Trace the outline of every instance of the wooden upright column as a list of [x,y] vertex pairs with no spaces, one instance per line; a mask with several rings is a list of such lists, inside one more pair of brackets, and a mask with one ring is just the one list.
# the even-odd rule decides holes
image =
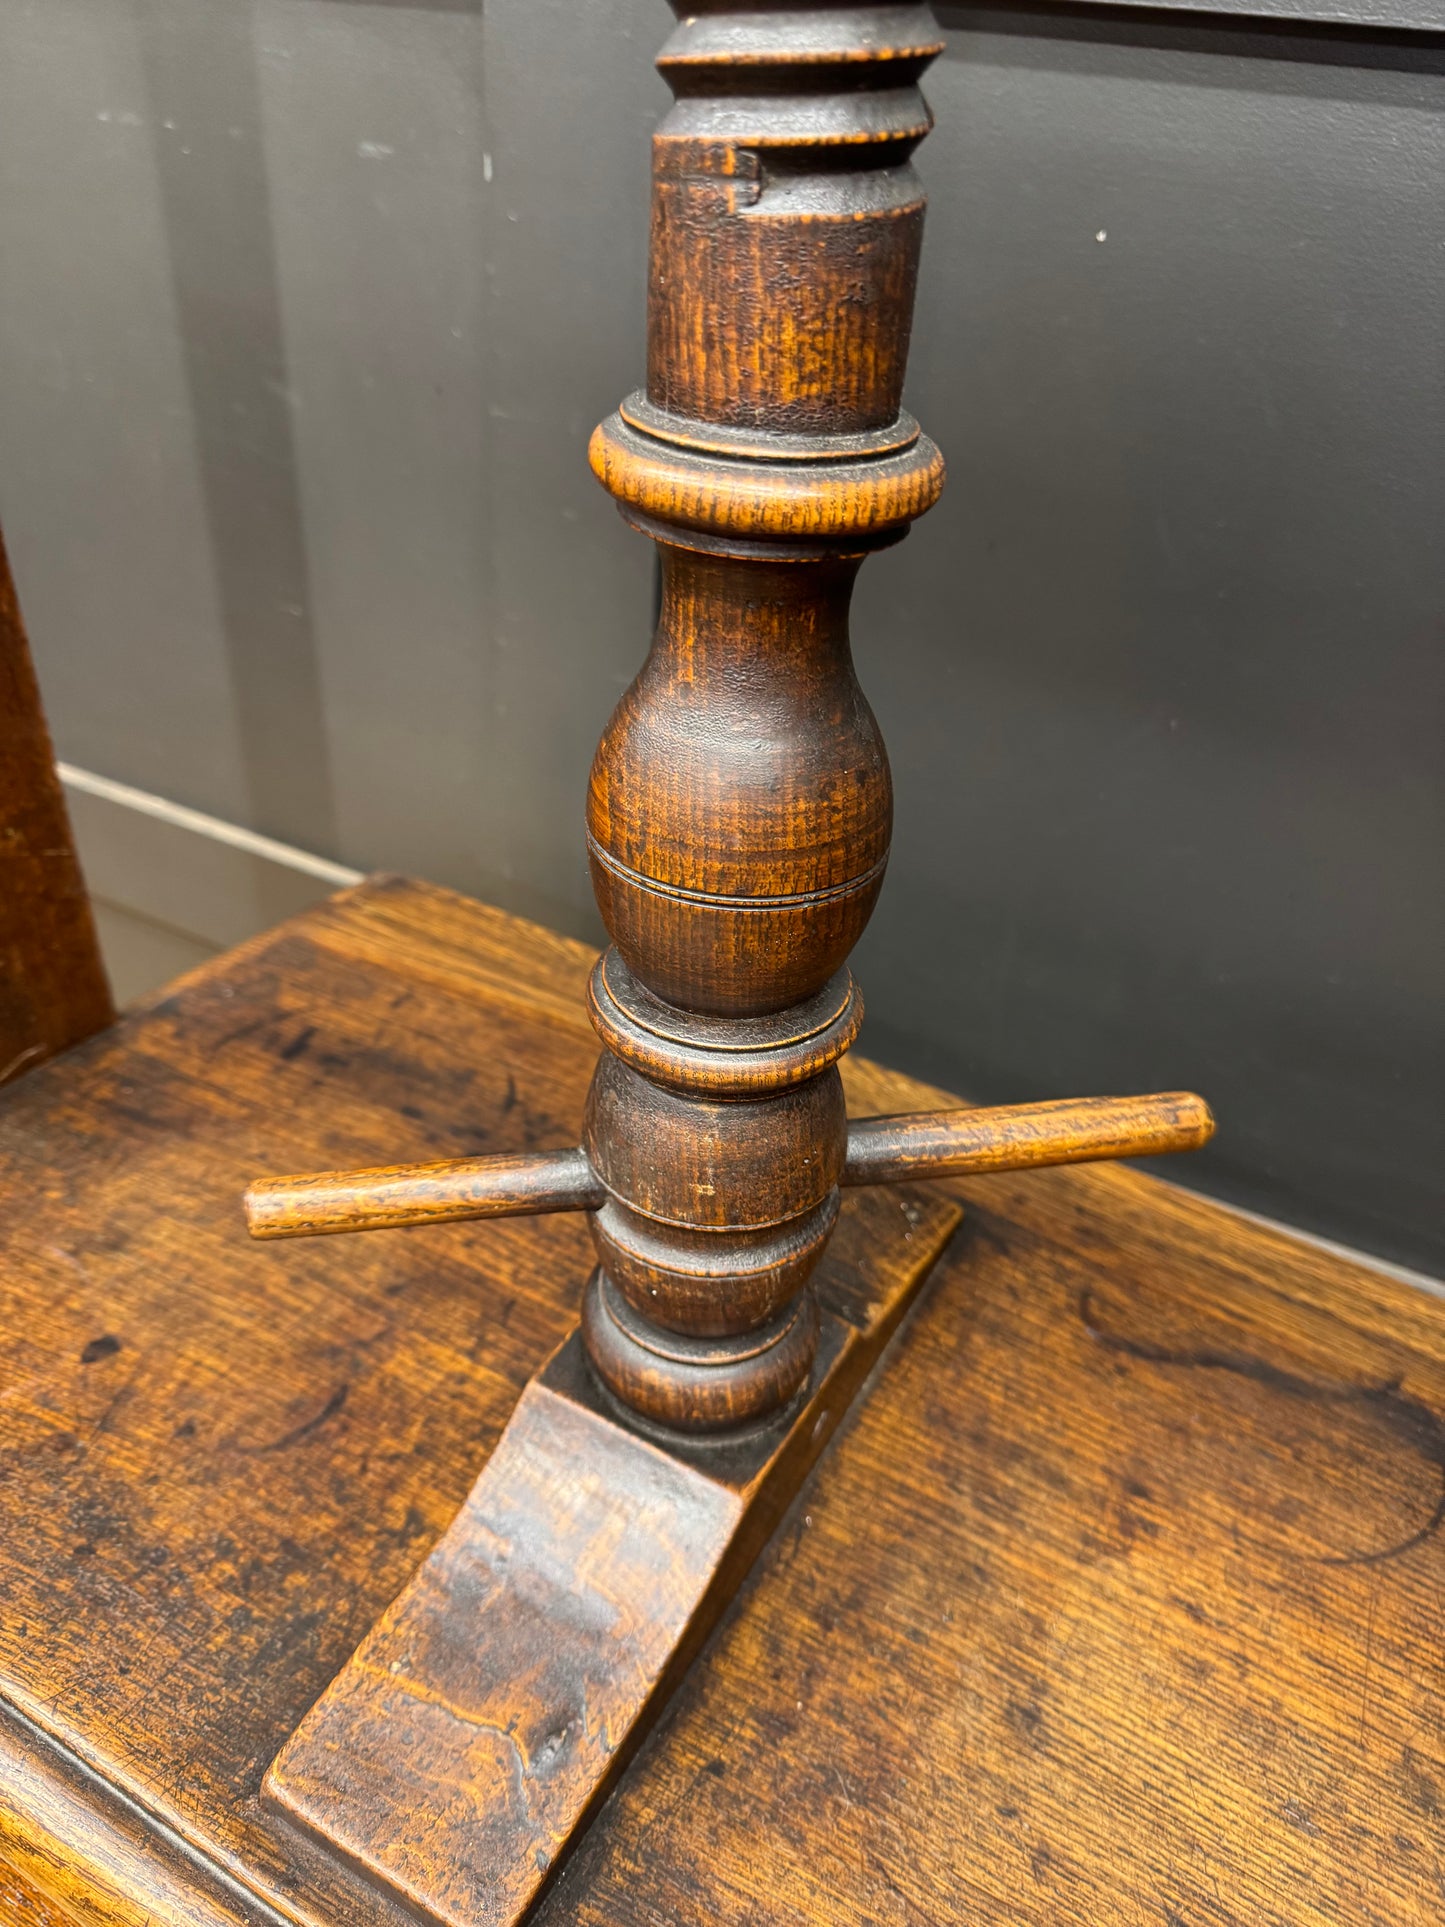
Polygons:
[[651,653],[605,729],[590,776],[586,831],[594,890],[612,942],[592,976],[588,1006],[602,1046],[579,1149],[260,1181],[246,1198],[253,1235],[283,1237],[550,1210],[588,1210],[599,1262],[584,1295],[582,1330],[591,1369],[624,1411],[680,1434],[727,1432],[785,1410],[808,1383],[818,1351],[818,1313],[807,1284],[838,1216],[840,1185],[1193,1148],[1213,1129],[1206,1105],[1188,1093],[849,1124],[836,1063],[858,1035],[863,1005],[845,962],[879,899],[891,840],[891,783],[883,739],[852,668],[847,619],[854,578],[867,554],[898,541],[943,488],[943,458],[901,404],[925,206],[911,155],[933,123],[917,82],[943,44],[927,5],[741,6],[734,0],[673,1],[682,20],[658,60],[676,100],[654,137],[647,382],[593,433],[589,458],[627,521],[659,545],[664,599]]
[[851,5],[759,9],[700,0],[683,17],[659,62],[677,100],[655,137],[647,383],[594,433],[591,463],[630,524],[659,544],[665,593],[653,650],[607,727],[592,770],[586,822],[594,887],[612,942],[590,978],[589,1009],[602,1044],[578,1148],[261,1182],[247,1196],[255,1236],[292,1236],[551,1210],[587,1211],[597,1255],[576,1331],[534,1377],[452,1528],[273,1761],[265,1797],[428,1919],[459,1927],[512,1927],[581,1829],[862,1383],[958,1220],[951,1202],[876,1197],[850,1211],[841,1258],[828,1252],[845,1185],[1189,1148],[1210,1135],[1208,1107],[1188,1094],[848,1121],[838,1066],[863,1018],[846,960],[879,898],[892,828],[888,759],[850,658],[847,609],[858,566],[937,500],[944,464],[901,403],[924,203],[910,157],[931,121],[916,83],[941,44],[927,7]]
[[652,1419],[687,1428],[725,1427],[779,1408],[809,1376],[818,1327],[808,1280],[836,1219],[848,1124],[836,1062],[857,1035],[862,1006],[845,964],[877,901],[888,855],[892,798],[886,750],[851,663],[847,615],[855,575],[868,551],[899,539],[942,489],[943,459],[900,406],[925,202],[910,156],[932,121],[916,83],[942,44],[926,7],[847,7],[762,13],[691,7],[658,62],[677,99],[654,139],[647,383],[595,432],[590,459],[627,519],[660,545],[664,601],[652,653],[606,729],[591,775],[587,837],[596,896],[614,945],[593,979],[592,1010],[603,1045],[583,1143],[609,1195],[592,1222],[601,1265],[588,1288],[583,1327],[592,1367],[620,1399]]

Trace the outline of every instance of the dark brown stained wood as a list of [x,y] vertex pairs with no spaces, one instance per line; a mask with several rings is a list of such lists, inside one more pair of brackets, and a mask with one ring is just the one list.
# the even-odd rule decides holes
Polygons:
[[1155,1923],[1162,1927],[1421,1927],[1445,1919],[1445,1552],[1445,1303],[1117,1166],[953,1182],[968,1208],[963,1229],[867,1400],[788,1515],[707,1652],[537,1916],[537,1927],[739,1927],[898,1922],[998,1927]]
[[[138,1919],[191,1919],[125,1841],[126,1809],[100,1799],[95,1817],[57,1782],[46,1734],[142,1804],[167,1830],[158,1869],[195,1847],[252,1895],[243,1918],[378,1922],[401,1918],[391,1902],[259,1804],[265,1767],[450,1523],[535,1369],[573,1325],[592,1250],[575,1218],[269,1248],[246,1239],[236,1201],[243,1176],[259,1164],[372,1160],[409,1128],[417,1153],[515,1151],[577,1135],[596,1049],[583,995],[594,953],[446,893],[384,880],[344,896],[217,962],[0,1099],[0,1490],[7,1562],[0,1578],[0,1700],[20,1717],[0,1734],[0,1783],[22,1793],[0,1816],[0,1862],[34,1889],[37,1869],[73,1868],[76,1890],[131,1893]],[[836,1312],[866,1326],[877,1314],[868,1285],[880,1241],[898,1246],[892,1277],[913,1276],[954,1207],[878,1194],[846,1211],[828,1276]],[[60,1875],[46,1893],[75,1910]]]
[[663,611],[652,653],[607,726],[593,767],[588,810],[588,844],[598,908],[636,979],[666,1002],[693,1011],[739,1016],[765,1015],[816,994],[838,971],[868,921],[883,881],[892,821],[891,781],[881,736],[853,672],[846,615],[859,558],[800,563],[705,555],[663,545]]
[[[868,1184],[1172,1153],[1198,1148],[1213,1134],[1215,1120],[1203,1100],[1191,1093],[1165,1093],[1147,1097],[1056,1100],[1028,1105],[928,1112],[849,1121],[844,1162],[834,1176],[840,1185]],[[575,1149],[503,1155],[257,1181],[243,1199],[248,1231],[255,1238],[297,1237],[566,1210],[603,1210],[609,1196],[584,1152]],[[757,1188],[772,1175],[765,1163],[749,1180]],[[703,1330],[695,1315],[679,1329]],[[778,1307],[770,1298],[755,1323]],[[624,1266],[610,1245],[608,1255],[621,1272]],[[650,1282],[651,1296],[659,1296],[662,1286]],[[626,1272],[615,1281],[626,1290]]]
[[[945,1183],[969,1214],[909,1325],[539,1915],[543,1923],[773,1923],[1183,1921],[1191,1927],[1411,1927],[1441,1918],[1436,1859],[1444,1794],[1440,1424],[1445,1411],[1445,1305],[1141,1176],[1096,1166]],[[393,882],[350,893],[217,964],[0,1096],[0,1701],[24,1710],[273,1906],[240,1917],[362,1927],[402,1917],[263,1813],[256,1798],[264,1766],[447,1529],[532,1371],[570,1325],[592,1251],[576,1216],[267,1247],[244,1239],[236,1196],[253,1170],[522,1149],[575,1137],[596,1046],[579,999],[592,961],[583,948],[439,891]],[[180,1848],[8,1720],[0,1734],[0,1892],[37,1891],[60,1921],[185,1927],[214,1917],[168,1889]],[[850,1108],[863,1114],[940,1107],[948,1095],[846,1058]],[[196,1867],[213,1909],[235,1888]]]
[[[348,895],[232,954],[0,1096],[0,1489],[6,1556],[0,1583],[0,1695],[278,1906],[291,1885],[305,1889],[291,1912],[316,1925],[394,1918],[339,1864],[296,1844],[256,1801],[265,1766],[451,1520],[532,1372],[571,1327],[592,1253],[575,1217],[267,1247],[246,1239],[237,1202],[247,1176],[266,1166],[373,1163],[407,1132],[418,1158],[575,1139],[596,1047],[582,1002],[592,953],[441,892],[385,883]],[[87,1862],[89,1844],[55,1848]]]
[[640,1436],[598,1391],[575,1333],[529,1385],[459,1515],[436,1550],[287,1743],[267,1777],[267,1795],[420,1909],[455,1927],[498,1927],[523,1913],[683,1672],[839,1420],[960,1220],[952,1203],[908,1193],[873,1198],[847,1221],[820,1269],[817,1290],[824,1324],[808,1398],[762,1432],[680,1456],[673,1443]]
[[516,1215],[599,1208],[605,1197],[582,1151],[574,1149],[380,1167],[373,1170],[260,1181],[248,1187],[243,1202],[248,1233],[258,1239],[306,1236]]
[[1046,1167],[1060,1164],[1171,1154],[1198,1148],[1211,1138],[1216,1125],[1208,1106],[1194,1093],[1179,1092],[1137,1097],[1063,1099],[1024,1105],[929,1112],[853,1120],[850,1124],[842,1183],[850,1185]]
[[[925,7],[762,8],[696,0],[661,58],[676,101],[655,139],[648,383],[593,435],[592,464],[627,519],[663,551],[664,602],[650,657],[602,737],[588,795],[589,858],[613,947],[603,959],[435,891],[375,883],[222,960],[0,1106],[4,1368],[0,1445],[9,1562],[0,1599],[0,1891],[79,1921],[516,1927],[534,1920],[920,1920],[1409,1921],[1440,1892],[1439,1563],[1445,1396],[1440,1310],[1126,1175],[1073,1173],[900,1193],[843,1183],[1192,1145],[1213,1128],[1202,1099],[1078,1100],[1006,1114],[915,1114],[935,1094],[847,1058],[863,1013],[845,963],[881,888],[892,816],[887,757],[849,658],[847,604],[858,565],[936,500],[943,462],[900,403],[923,208],[910,156],[931,123],[916,82],[939,46]],[[255,1170],[327,1166],[339,1179],[252,1189],[266,1231],[334,1229],[338,1211],[420,1234],[269,1250],[244,1243],[234,1201]],[[669,1710],[669,1696],[815,1457],[849,1416],[855,1423]],[[949,1238],[962,1196],[984,1201],[973,1236],[946,1256],[873,1406],[848,1402]],[[447,1224],[459,1184],[470,1214],[587,1213],[549,1225]]]
[[12,576],[0,535],[0,1085],[106,1025],[114,1014],[77,857]]
[[916,83],[944,43],[927,5],[755,9],[703,4],[687,9],[657,62],[677,100],[656,134],[648,322],[648,401],[656,411],[739,435],[835,436],[892,430],[899,415],[925,203],[910,155],[933,121]]
[[596,1379],[644,1424],[709,1435],[768,1418],[807,1388],[821,1328],[811,1280],[837,1220],[842,1183],[1029,1164],[1197,1147],[1214,1128],[1203,1099],[1068,1100],[1044,1114],[888,1119],[849,1128],[839,1063],[857,1035],[863,1005],[846,963],[878,900],[889,854],[893,792],[883,740],[853,668],[848,621],[854,578],[870,551],[899,540],[942,489],[943,459],[900,405],[925,202],[911,156],[933,122],[917,83],[943,45],[926,5],[739,6],[732,0],[673,1],[679,23],[657,61],[675,101],[654,135],[647,384],[593,432],[591,465],[628,523],[658,544],[663,594],[650,653],[606,725],[593,762],[585,814],[592,885],[612,944],[589,983],[589,1011],[602,1043],[578,1149],[531,1161],[260,1179],[247,1194],[248,1221],[258,1237],[386,1228],[461,1217],[586,1208],[599,1265],[582,1298],[582,1341]]
[[581,1145],[608,1198],[591,1223],[600,1266],[583,1300],[582,1342],[601,1384],[645,1422],[697,1434],[761,1420],[806,1391],[821,1328],[810,1280],[831,1235],[847,1146],[839,1060],[855,1037],[862,1008],[845,966],[882,889],[892,823],[891,775],[878,726],[854,673],[847,620],[854,579],[866,554],[901,538],[942,489],[943,459],[901,405],[925,203],[911,155],[932,124],[917,82],[943,45],[927,6],[760,7],[674,0],[678,23],[657,61],[675,101],[654,135],[646,383],[593,433],[591,463],[628,523],[658,544],[664,592],[651,652],[602,733],[588,788],[587,841],[594,892],[613,947],[593,983],[590,1008],[603,1044]]

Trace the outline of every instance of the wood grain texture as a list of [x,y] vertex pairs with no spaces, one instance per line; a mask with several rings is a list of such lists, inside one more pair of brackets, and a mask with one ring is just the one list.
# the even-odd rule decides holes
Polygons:
[[587,841],[594,892],[613,945],[589,985],[589,1011],[604,1048],[591,1084],[580,1150],[528,1162],[465,1163],[260,1182],[246,1200],[255,1235],[287,1236],[587,1207],[600,1267],[583,1300],[582,1339],[600,1382],[645,1421],[699,1434],[753,1422],[801,1392],[820,1328],[808,1282],[837,1220],[839,1183],[1194,1148],[1213,1128],[1201,1099],[1075,1100],[1049,1110],[880,1120],[849,1130],[838,1062],[855,1038],[863,1006],[845,966],[882,889],[892,827],[891,777],[879,729],[854,673],[847,619],[861,560],[932,504],[942,483],[942,460],[900,405],[925,202],[910,156],[932,122],[916,83],[942,45],[925,6],[737,7],[714,0],[681,18],[658,63],[676,99],[654,138],[648,380],[593,436],[593,467],[627,519],[658,541],[663,597],[650,653],[604,729],[588,783]]
[[857,559],[809,567],[693,554],[663,546],[663,610],[650,656],[607,725],[594,762],[588,798],[588,847],[599,908],[632,976],[659,999],[687,1010],[735,1017],[768,1014],[818,994],[837,973],[865,926],[881,888],[892,823],[891,781],[881,735],[853,671],[846,621]]
[[944,44],[927,6],[842,6],[758,10],[705,4],[687,8],[657,63],[677,98],[655,137],[648,324],[648,398],[659,408],[685,418],[790,436],[888,430],[898,417],[923,223],[923,193],[910,156],[933,122],[916,82]]
[[[399,1148],[434,1157],[575,1141],[596,1046],[582,1003],[592,952],[440,892],[385,882],[345,896],[210,966],[0,1097],[0,1180],[11,1203],[0,1224],[0,1491],[6,1555],[0,1590],[0,1695],[258,1897],[248,1905],[317,1927],[395,1917],[346,1868],[298,1843],[257,1803],[262,1774],[284,1740],[449,1524],[529,1377],[571,1326],[593,1253],[576,1217],[266,1247],[247,1240],[236,1201],[256,1169],[373,1163]],[[85,1867],[101,1854],[85,1835],[67,1849]]]
[[[675,100],[653,137],[647,382],[594,432],[590,461],[627,521],[658,543],[664,595],[650,654],[604,731],[589,781],[586,832],[594,893],[616,954],[590,1004],[605,1049],[589,1104],[584,1148],[609,1197],[593,1228],[601,1267],[584,1300],[582,1332],[592,1368],[611,1393],[649,1422],[699,1432],[753,1421],[801,1391],[820,1329],[809,1281],[832,1229],[847,1136],[838,1062],[862,1012],[844,968],[882,889],[892,823],[891,779],[880,733],[853,670],[847,616],[859,562],[933,505],[943,484],[943,458],[900,407],[925,207],[911,154],[932,123],[917,82],[942,45],[926,6],[745,7],[675,2],[678,24],[657,62]],[[842,994],[828,1022],[799,1038],[799,1014]]]
[[1019,1927],[1142,1922],[1168,1927],[1420,1927],[1445,1919],[1445,1611],[1445,1304],[1123,1169],[1103,1167],[954,1182],[969,1215],[928,1299],[852,1425],[794,1507],[697,1671],[539,1914],[538,1927],[678,1927],[913,1922]]
[[458,1159],[259,1181],[248,1187],[242,1203],[250,1236],[261,1240],[598,1208],[605,1197],[584,1155],[577,1148],[470,1159]]
[[854,1120],[849,1126],[843,1184],[863,1184],[976,1173],[1024,1170],[1078,1162],[1172,1154],[1197,1149],[1211,1139],[1216,1125],[1208,1106],[1196,1094],[1180,1092],[1131,1097],[1061,1099],[1026,1105],[943,1111]]
[[7,1707],[0,1705],[0,1920],[8,1927],[263,1927],[280,1927],[279,1918],[236,1883],[196,1859],[174,1835],[150,1822]]
[[[1180,1921],[1191,1927],[1411,1927],[1440,1918],[1440,1816],[1445,1806],[1440,1424],[1445,1411],[1445,1305],[1137,1174],[1102,1165],[947,1182],[969,1214],[910,1325],[541,1912],[542,1922],[769,1923]],[[580,1000],[592,960],[584,948],[440,891],[392,882],[350,893],[200,973],[0,1097],[0,1180],[16,1207],[0,1216],[0,1697],[146,1808],[149,1852],[125,1861],[104,1840],[137,1820],[87,1777],[76,1806],[50,1744],[7,1737],[0,1859],[68,1923],[124,1917],[116,1891],[170,1927],[160,1866],[170,1852],[200,1853],[195,1879],[237,1882],[253,1922],[397,1927],[401,1915],[259,1806],[264,1766],[441,1537],[536,1364],[568,1328],[592,1251],[575,1216],[260,1248],[244,1240],[235,1196],[251,1170],[535,1147],[575,1136],[596,1046]],[[947,1095],[849,1057],[841,1068],[855,1113],[943,1107]]]
[[594,473],[638,526],[660,536],[665,529],[697,551],[707,553],[708,537],[730,548],[745,542],[777,544],[786,551],[833,541],[855,555],[899,539],[912,521],[936,504],[945,480],[945,464],[936,444],[920,434],[903,450],[891,449],[866,461],[846,459],[815,466],[815,450],[798,451],[799,467],[720,460],[710,447],[672,446],[637,433],[619,411],[595,430],[588,453]]
[[847,1223],[819,1275],[824,1331],[809,1395],[771,1425],[721,1446],[679,1452],[674,1440],[641,1437],[597,1389],[575,1334],[527,1388],[468,1499],[436,1550],[288,1741],[267,1777],[267,1795],[419,1910],[454,1927],[507,1927],[531,1904],[655,1717],[840,1419],[959,1222],[956,1206],[906,1193],[873,1200]]
[[72,836],[14,584],[0,536],[0,1085],[103,1027],[113,1017],[113,1007]]
[[[849,1121],[842,1169],[827,1168],[827,1188],[785,1217],[783,1237],[766,1231],[753,1250],[794,1252],[818,1230],[825,1236],[833,1218],[823,1210],[832,1184],[856,1185],[1034,1168],[1104,1159],[1156,1156],[1195,1149],[1208,1141],[1216,1127],[1208,1106],[1193,1093],[1164,1093],[1146,1097],[1055,1100],[1028,1105],[917,1113]],[[584,1151],[559,1151],[462,1159],[256,1182],[243,1199],[248,1231],[255,1238],[292,1237],[565,1210],[604,1211],[609,1227],[619,1214]],[[676,1330],[708,1330],[697,1318],[693,1291],[649,1267],[640,1307]],[[626,1292],[630,1254],[622,1238],[610,1236],[605,1262]],[[758,1304],[752,1324],[760,1323],[793,1294],[781,1289]],[[697,1180],[670,1168],[664,1174],[690,1204]],[[764,1161],[748,1178],[755,1191],[767,1186],[776,1174]],[[601,1156],[615,1155],[623,1131],[613,1131]],[[747,1128],[747,1109],[735,1103],[729,1112]],[[675,1300],[664,1317],[654,1300],[670,1294]],[[624,1126],[633,1124],[637,1107],[627,1107]]]
[[[445,893],[385,879],[339,898],[204,969],[0,1098],[0,1186],[16,1204],[0,1220],[0,1484],[6,1559],[0,1591],[0,1698],[21,1717],[1,1779],[22,1794],[0,1833],[0,1861],[58,1906],[34,1870],[69,1867],[93,1914],[176,1916],[161,1873],[114,1841],[129,1809],[90,1793],[76,1803],[55,1763],[82,1762],[153,1816],[156,1868],[199,1852],[205,1881],[240,1882],[249,1920],[392,1922],[394,1904],[259,1803],[266,1765],[448,1526],[534,1370],[570,1328],[594,1254],[576,1217],[267,1248],[247,1241],[235,1204],[244,1176],[262,1164],[365,1163],[408,1131],[417,1154],[524,1151],[577,1135],[597,1046],[583,1002],[593,952]],[[864,1306],[868,1211],[900,1211],[883,1196],[846,1213],[832,1275],[836,1303]]]

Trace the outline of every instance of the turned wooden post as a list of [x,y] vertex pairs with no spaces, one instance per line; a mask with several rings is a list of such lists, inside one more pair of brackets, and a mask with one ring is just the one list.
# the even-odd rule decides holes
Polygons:
[[845,965],[881,890],[891,828],[891,782],[881,734],[853,672],[847,623],[853,579],[868,550],[898,539],[941,490],[943,459],[900,406],[925,202],[910,156],[932,122],[916,82],[941,45],[926,7],[760,13],[691,8],[658,61],[677,101],[654,138],[647,384],[593,435],[591,463],[626,518],[660,545],[664,602],[651,654],[602,737],[588,793],[588,844],[596,896],[614,945],[593,976],[591,1010],[603,1043],[583,1140],[609,1198],[591,1220],[600,1264],[586,1291],[582,1329],[593,1368],[616,1395],[650,1419],[688,1428],[727,1426],[782,1406],[809,1376],[818,1330],[808,1279],[836,1219],[848,1126],[837,1060],[857,1035],[862,1005]]
[[629,523],[659,544],[664,600],[650,655],[605,730],[590,776],[586,829],[594,888],[612,943],[590,980],[590,1013],[604,1048],[590,1089],[581,1150],[261,1183],[247,1200],[254,1234],[281,1236],[553,1209],[587,1209],[599,1262],[584,1292],[582,1335],[593,1372],[630,1414],[684,1432],[731,1429],[785,1408],[810,1378],[820,1328],[809,1282],[838,1216],[840,1184],[1190,1148],[1213,1129],[1206,1106],[1188,1094],[848,1124],[837,1062],[859,1033],[863,1007],[846,962],[880,895],[890,842],[891,789],[886,750],[851,662],[847,615],[854,579],[868,553],[899,540],[941,492],[943,458],[901,404],[925,204],[911,156],[932,123],[917,82],[942,45],[927,6],[845,5],[769,10],[675,0],[681,20],[658,61],[676,100],[654,137],[647,380],[592,436],[591,465]]
[[262,1795],[429,1917],[460,1927],[515,1927],[581,1830],[862,1384],[958,1221],[946,1201],[865,1204],[849,1227],[853,1260],[821,1266],[845,1186],[1187,1148],[1210,1134],[1208,1107],[1188,1093],[848,1121],[838,1061],[857,1036],[863,1007],[846,962],[877,901],[889,849],[892,797],[885,748],[851,665],[847,610],[858,566],[938,498],[944,465],[900,401],[924,212],[910,156],[931,123],[916,83],[941,43],[925,6],[731,7],[704,0],[684,16],[660,60],[677,100],[655,136],[647,383],[594,433],[591,460],[628,522],[659,545],[665,591],[653,649],[606,729],[592,769],[586,822],[594,888],[612,943],[591,974],[588,1007],[602,1044],[577,1148],[259,1183],[247,1196],[253,1234],[278,1237],[554,1210],[587,1211],[598,1261],[584,1292],[581,1322],[528,1384],[452,1527],[273,1760]]
[[111,1023],[115,1013],[70,825],[4,541],[0,536],[0,1086]]

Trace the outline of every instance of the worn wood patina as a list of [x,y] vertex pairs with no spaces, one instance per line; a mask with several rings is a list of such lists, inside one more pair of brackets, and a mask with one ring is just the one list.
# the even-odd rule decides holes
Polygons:
[[[647,382],[593,436],[593,469],[662,558],[663,608],[651,654],[602,737],[586,806],[591,873],[612,944],[602,958],[474,905],[400,882],[370,884],[219,961],[16,1091],[0,1109],[9,1268],[0,1446],[10,1533],[0,1645],[0,1898],[37,1920],[507,1927],[534,1920],[1412,1920],[1438,1890],[1439,1751],[1432,1633],[1445,1460],[1438,1306],[1124,1173],[1042,1168],[1199,1145],[1214,1121],[1190,1092],[971,1111],[849,1057],[863,1012],[846,960],[880,893],[892,824],[887,758],[849,657],[848,604],[857,568],[937,498],[943,462],[900,403],[924,206],[910,156],[930,123],[917,83],[939,43],[923,6],[704,6],[683,14],[660,62],[677,101],[656,135]],[[913,1307],[895,1358],[814,1483],[810,1474]],[[325,1174],[251,1185],[249,1245],[234,1211],[244,1175],[291,1167]]]
[[932,123],[917,82],[942,45],[926,6],[792,9],[684,9],[658,63],[676,98],[654,139],[647,384],[595,431],[591,463],[630,524],[658,544],[663,604],[650,655],[602,734],[588,790],[587,841],[595,894],[612,943],[590,979],[588,1010],[602,1045],[577,1143],[531,1157],[261,1182],[247,1196],[250,1227],[261,1238],[584,1209],[598,1261],[581,1295],[580,1332],[529,1389],[446,1540],[281,1750],[264,1783],[268,1800],[366,1873],[448,1927],[512,1927],[568,1852],[842,1411],[940,1248],[920,1221],[901,1255],[885,1237],[861,1259],[878,1309],[856,1328],[833,1305],[831,1248],[844,1187],[892,1177],[1192,1148],[1213,1131],[1208,1106],[1192,1095],[1074,1102],[1047,1114],[849,1120],[839,1064],[859,1033],[863,1005],[846,960],[877,902],[889,851],[892,785],[880,733],[853,671],[847,615],[857,569],[937,499],[943,459],[900,405],[925,205],[911,154]]
[[[922,1301],[538,1913],[542,1927],[913,1919],[1049,1927],[1064,1919],[1421,1927],[1439,1918],[1442,1656],[1445,1303],[1116,1165],[950,1179],[904,1199],[967,1206]],[[25,1924],[400,1926],[404,1911],[260,1802],[265,1766],[446,1534],[540,1360],[566,1338],[591,1245],[578,1215],[263,1247],[243,1238],[234,1197],[255,1169],[526,1152],[575,1137],[596,1051],[581,1001],[593,957],[582,948],[445,893],[395,882],[352,892],[204,970],[0,1095],[0,1706],[0,1917]],[[842,1070],[855,1114],[935,1110],[951,1100],[851,1055]],[[860,1258],[895,1193],[850,1191],[828,1256],[837,1288],[861,1289]]]

